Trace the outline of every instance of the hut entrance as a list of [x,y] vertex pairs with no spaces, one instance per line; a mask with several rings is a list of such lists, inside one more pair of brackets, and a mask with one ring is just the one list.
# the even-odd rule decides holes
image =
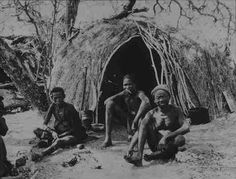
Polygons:
[[[123,76],[126,74],[134,74],[136,79],[137,88],[144,91],[148,95],[152,89],[156,86],[157,82],[156,83],[155,75],[150,58],[150,54],[148,49],[144,43],[141,37],[133,37],[132,39],[122,45],[112,56],[109,60],[108,64],[104,72],[101,88],[102,94],[100,97],[98,108],[98,121],[104,123],[105,114],[105,110],[104,101],[109,97],[121,91],[122,89]],[[156,61],[160,60],[157,54],[153,53],[155,60]],[[160,64],[155,64],[157,67],[157,69],[160,68]]]

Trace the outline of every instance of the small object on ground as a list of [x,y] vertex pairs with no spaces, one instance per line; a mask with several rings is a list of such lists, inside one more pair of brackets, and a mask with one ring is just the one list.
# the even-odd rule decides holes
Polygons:
[[98,165],[93,168],[95,169],[102,169],[102,166],[100,165]]
[[81,150],[85,148],[84,144],[79,144],[78,143],[77,148]]
[[77,157],[76,156],[73,158],[68,162],[69,166],[74,166],[77,162]]
[[37,162],[41,161],[43,157],[41,153],[39,153],[33,152],[31,155],[31,160],[35,162]]
[[66,162],[64,162],[60,165],[62,165],[62,167],[68,167],[68,163]]
[[86,130],[90,130],[91,128],[91,124],[93,120],[93,111],[89,110],[83,110],[85,111],[81,111],[81,116],[82,124],[85,128]]
[[76,156],[74,157],[68,162],[63,162],[62,165],[63,167],[67,167],[70,166],[71,167],[75,165],[78,161]]
[[27,160],[28,160],[28,157],[24,155],[16,159],[15,164],[15,165],[17,168],[25,165]]

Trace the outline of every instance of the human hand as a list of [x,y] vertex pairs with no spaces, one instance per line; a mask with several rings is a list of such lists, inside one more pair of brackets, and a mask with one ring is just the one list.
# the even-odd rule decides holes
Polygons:
[[134,120],[132,124],[131,129],[133,132],[137,130],[138,126],[138,121],[136,121]]

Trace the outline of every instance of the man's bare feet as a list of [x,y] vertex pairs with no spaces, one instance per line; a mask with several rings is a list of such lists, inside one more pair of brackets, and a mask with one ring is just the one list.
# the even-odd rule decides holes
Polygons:
[[127,162],[132,164],[138,167],[143,166],[142,163],[142,158],[130,156],[125,155],[124,158],[126,161]]
[[112,146],[112,141],[110,140],[105,140],[101,146],[103,148],[109,147]]

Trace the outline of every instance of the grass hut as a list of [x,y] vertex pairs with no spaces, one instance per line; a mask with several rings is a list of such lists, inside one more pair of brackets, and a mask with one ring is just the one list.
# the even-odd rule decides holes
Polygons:
[[[178,40],[158,28],[150,22],[130,20],[126,19],[124,20],[106,22],[102,21],[96,22],[86,28],[74,39],[60,50],[55,60],[52,72],[52,79],[51,87],[56,86],[60,86],[64,88],[66,93],[66,101],[73,103],[78,111],[87,110],[95,111],[97,122],[104,122],[104,100],[108,97],[118,92],[122,89],[122,79],[125,74],[130,73],[135,74],[138,81],[138,87],[148,95],[153,88],[158,84],[168,84],[171,90],[172,96],[171,102],[181,106],[186,115],[191,107],[203,106],[215,108],[216,98],[210,102],[206,100],[212,98],[207,85],[202,81],[204,76],[208,76],[210,73],[203,71],[199,76],[203,78],[198,80],[198,74],[189,73],[188,69],[200,73],[205,66],[196,65],[194,61],[200,55],[199,59],[209,58],[204,51],[197,45],[193,46],[186,42]],[[192,49],[194,49],[194,60],[190,54]],[[205,54],[204,58],[202,55],[203,51]],[[192,80],[196,80],[192,84]]]

